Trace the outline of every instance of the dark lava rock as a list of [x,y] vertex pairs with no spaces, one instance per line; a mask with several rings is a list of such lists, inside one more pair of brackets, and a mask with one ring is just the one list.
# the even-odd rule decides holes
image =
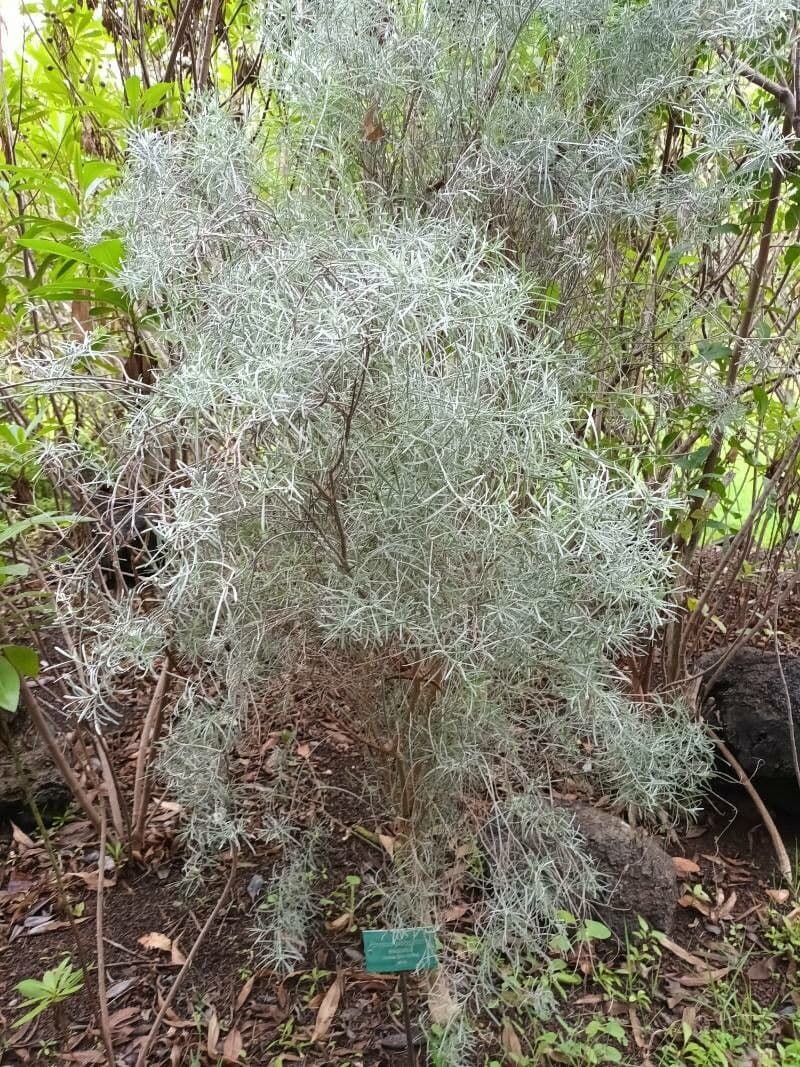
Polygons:
[[[65,813],[72,801],[71,794],[39,742],[35,731],[31,728],[23,730],[12,725],[14,743],[23,763],[32,793],[45,823],[50,823]],[[35,829],[35,821],[26,801],[23,781],[17,772],[11,753],[0,743],[0,825],[12,822],[28,833]]]
[[[720,734],[765,800],[788,811],[800,812],[800,790],[793,766],[787,697],[787,688],[791,704],[795,738],[800,748],[800,657],[781,656],[779,664],[776,654],[756,649],[742,649],[726,664],[706,695],[714,701],[709,717],[717,721]],[[710,676],[722,652],[717,650],[702,657],[698,666]]]
[[621,940],[638,929],[637,917],[641,916],[652,928],[670,935],[674,925],[677,902],[676,872],[672,859],[651,836],[641,829],[634,829],[622,819],[608,812],[582,804],[569,804],[569,809],[574,815],[577,828],[586,841],[588,852],[608,888],[603,900],[595,904],[594,912]]

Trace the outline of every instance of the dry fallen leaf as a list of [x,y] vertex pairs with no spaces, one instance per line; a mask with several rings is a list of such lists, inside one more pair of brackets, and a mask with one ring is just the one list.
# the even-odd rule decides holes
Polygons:
[[255,980],[255,976],[251,976],[245,982],[236,999],[235,1006],[235,1010],[239,1010],[245,1003],[249,997],[252,991]]
[[344,980],[343,975],[340,971],[325,995],[318,1010],[314,1028],[310,1038],[312,1043],[320,1041],[327,1036],[333,1019],[338,1009],[343,990]]
[[[100,878],[98,870],[94,870],[87,872],[72,872],[65,877],[70,878],[76,878],[82,880],[89,891],[97,892]],[[113,888],[116,883],[115,879],[104,876],[103,881],[103,888]]]
[[729,919],[733,913],[733,909],[737,901],[737,893],[733,890],[727,900],[726,900],[714,910],[714,915],[716,919],[723,920]]
[[687,877],[692,874],[700,874],[700,868],[697,863],[685,857],[676,857],[673,857],[673,864],[679,877]]
[[109,1026],[112,1030],[116,1027],[121,1026],[135,1018],[141,1016],[141,1009],[136,1006],[125,1007],[112,1013],[109,1017]]
[[768,889],[766,892],[767,896],[775,903],[781,905],[788,903],[790,899],[790,891],[784,887],[780,889]]
[[635,1045],[640,1050],[646,1048],[646,1043],[640,1021],[634,1007],[632,1005],[629,1009],[629,1017],[631,1025],[631,1030]]
[[172,942],[171,949],[171,961],[173,965],[181,966],[186,962],[186,958],[179,946],[177,940]]
[[17,826],[12,822],[11,824],[13,841],[23,849],[35,849],[36,847],[35,842]]
[[215,1059],[219,1054],[217,1045],[220,1035],[220,1027],[216,1009],[212,1008],[208,1019],[207,1028],[207,1040],[206,1044],[207,1052],[210,1058]]
[[724,978],[730,971],[731,967],[724,967],[713,970],[709,970],[702,974],[687,976],[680,976],[677,980],[681,986],[692,988],[703,987],[711,984]]
[[296,749],[297,755],[304,759],[309,759],[311,754],[311,745],[307,742],[298,745]]
[[462,903],[449,906],[441,915],[441,921],[445,923],[450,923],[458,921],[471,910],[472,905],[468,903]]
[[459,1008],[452,994],[450,985],[445,974],[441,969],[437,968],[428,979],[428,1005],[431,1017],[435,1023],[441,1026],[446,1026],[458,1015]]
[[377,106],[373,103],[366,112],[362,121],[362,130],[365,140],[371,143],[379,140],[386,135],[386,130],[382,122]]
[[166,952],[170,952],[172,947],[172,943],[171,939],[162,933],[154,931],[139,938],[136,942],[146,949]]
[[234,1028],[227,1034],[223,1044],[222,1055],[223,1063],[232,1064],[239,1064],[243,1047],[243,1043],[240,1031]]
[[707,963],[698,957],[692,954],[663,934],[658,937],[659,943],[674,955],[695,968],[700,971],[706,971],[708,967]]
[[502,1026],[501,1037],[501,1045],[504,1051],[512,1057],[522,1057],[522,1047],[518,1036],[511,1022],[508,1017],[504,1017]]
[[107,999],[109,1003],[118,998],[130,989],[130,988],[138,982],[136,977],[131,977],[114,982],[108,987],[107,994]]
[[685,908],[692,908],[696,910],[706,917],[711,916],[711,907],[707,904],[691,894],[685,894],[678,899],[678,904]]
[[340,932],[349,929],[353,921],[353,916],[351,912],[347,912],[330,922],[326,923],[326,928],[332,932]]
[[748,979],[752,981],[762,981],[769,980],[773,975],[773,966],[771,960],[760,959],[753,962],[748,968],[746,972]]
[[395,840],[392,836],[378,833],[377,836],[378,840],[385,850],[390,858],[394,857]]

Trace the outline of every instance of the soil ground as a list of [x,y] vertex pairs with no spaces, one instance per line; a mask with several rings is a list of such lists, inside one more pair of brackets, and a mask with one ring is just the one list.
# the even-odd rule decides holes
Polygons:
[[[108,1064],[99,1029],[96,966],[98,938],[102,938],[114,1051],[117,1067],[132,1067],[171,986],[216,905],[218,912],[157,1032],[146,1064],[345,1065],[349,1067],[408,1064],[398,979],[364,972],[360,931],[369,925],[384,871],[391,862],[387,846],[361,829],[391,836],[378,811],[365,816],[363,758],[342,720],[343,694],[314,678],[294,679],[289,703],[279,685],[264,720],[251,723],[236,754],[235,775],[244,792],[257,793],[260,777],[271,774],[272,753],[281,748],[295,819],[326,832],[316,888],[323,899],[305,960],[283,978],[260,968],[254,937],[256,901],[275,864],[275,847],[243,848],[232,872],[233,856],[223,856],[192,895],[186,895],[179,807],[164,796],[156,799],[148,826],[146,849],[139,860],[106,856],[102,921],[98,926],[99,841],[90,824],[76,815],[50,829],[73,919],[66,919],[44,845],[38,835],[7,823],[0,835],[0,1066],[49,1062]],[[770,842],[757,814],[741,790],[720,784],[698,824],[664,842],[677,861],[678,928],[660,961],[659,990],[646,1020],[598,983],[595,963],[581,950],[568,956],[576,980],[562,1009],[566,1018],[580,1018],[588,1012],[631,1022],[635,1045],[627,1062],[649,1064],[659,1034],[685,1020],[703,985],[734,972],[755,1000],[787,1015],[800,1005],[796,963],[764,940],[764,916],[774,908],[791,907],[795,898],[779,884]],[[24,1026],[13,1027],[23,1011],[15,983],[40,976],[66,955],[91,962],[83,991]],[[132,707],[108,741],[126,793],[130,791],[141,707]],[[476,1063],[513,1063],[514,1043],[493,1014],[481,1031],[482,1051]],[[790,602],[780,636],[791,649],[800,644],[800,611]],[[410,977],[411,1017],[417,1019],[430,1003],[423,979]],[[800,858],[800,827],[794,819],[778,819],[792,859]],[[450,929],[470,933],[471,901],[452,907]],[[607,945],[596,950],[612,969],[625,953]],[[740,590],[729,604],[731,613],[740,609]],[[415,1053],[419,1067],[428,1060],[420,1047]],[[332,1004],[336,1007],[327,1025],[321,1024]],[[731,948],[733,933],[740,940],[738,953]]]

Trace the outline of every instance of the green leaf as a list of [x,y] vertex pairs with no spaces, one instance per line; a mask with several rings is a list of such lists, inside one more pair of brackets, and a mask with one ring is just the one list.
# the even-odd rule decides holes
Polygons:
[[602,923],[595,920],[590,919],[585,922],[582,928],[579,935],[582,940],[605,940],[612,937],[612,931]]
[[42,1000],[28,1012],[15,1021],[12,1028],[16,1029],[22,1026],[36,1018],[49,1007],[49,1003],[47,999]]
[[11,564],[4,564],[0,565],[0,577],[26,577],[30,569],[28,565],[23,563],[13,563]]
[[171,92],[173,87],[171,83],[160,82],[151,86],[141,94],[140,103],[140,111],[143,113],[155,110],[163,101],[169,92]]
[[704,362],[711,362],[717,360],[724,360],[729,358],[731,354],[731,349],[729,345],[718,341],[707,340],[703,340],[698,342],[696,346],[699,358]]
[[85,264],[93,262],[87,252],[61,242],[37,238],[18,238],[17,245],[47,255],[53,255],[74,262]]
[[126,78],[124,82],[125,93],[128,103],[132,110],[137,111],[138,107],[141,90],[141,81],[138,76],[133,75]]
[[604,1032],[609,1036],[622,1043],[627,1043],[627,1037],[624,1029],[618,1021],[614,1019],[609,1019],[604,1026]]
[[622,1063],[622,1054],[617,1048],[600,1043],[595,1046],[593,1050],[598,1059],[598,1063],[609,1063],[618,1064]]
[[18,983],[15,987],[17,991],[25,1000],[31,1001],[35,1001],[40,999],[47,994],[47,990],[43,983],[34,979],[26,979]]
[[103,267],[113,271],[117,271],[124,255],[124,244],[119,238],[110,238],[93,245],[89,250],[89,254],[92,260]]
[[21,675],[25,677],[37,678],[40,668],[39,657],[35,651],[27,646],[11,645],[4,645],[1,650],[5,657],[17,671]]
[[30,291],[42,299],[60,301],[75,299],[85,299],[89,293],[99,304],[105,304],[123,311],[129,311],[129,305],[122,295],[109,283],[101,279],[82,277],[73,277],[66,281],[59,281],[35,286]]
[[0,708],[9,712],[16,712],[19,704],[20,690],[20,677],[16,669],[4,656],[0,656]]
[[734,223],[727,222],[711,227],[711,233],[728,234],[740,235],[742,231],[740,226]]
[[675,461],[675,465],[682,469],[687,470],[699,469],[703,467],[710,452],[710,446],[704,445],[685,455],[678,457]]
[[0,544],[12,540],[36,526],[41,525],[59,525],[77,521],[78,517],[74,515],[54,515],[50,513],[43,513],[15,522],[0,530]]

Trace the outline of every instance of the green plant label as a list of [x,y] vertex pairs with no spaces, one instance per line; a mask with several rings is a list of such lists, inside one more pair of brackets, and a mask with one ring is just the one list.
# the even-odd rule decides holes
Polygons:
[[438,962],[436,955],[434,930],[427,928],[416,928],[412,929],[395,929],[363,932],[363,941],[367,972],[390,973],[436,968]]

